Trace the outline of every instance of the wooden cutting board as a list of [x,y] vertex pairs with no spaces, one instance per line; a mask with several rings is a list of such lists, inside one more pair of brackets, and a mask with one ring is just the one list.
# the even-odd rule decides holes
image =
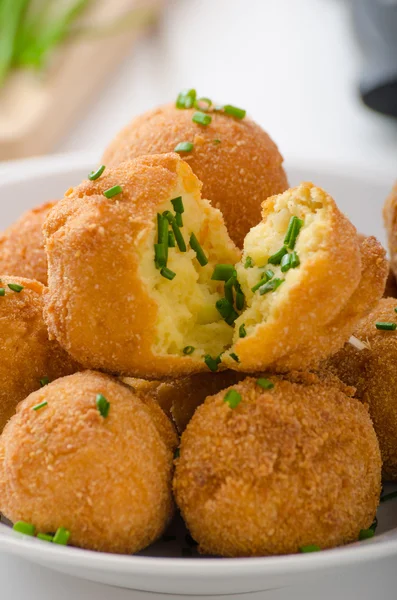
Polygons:
[[[48,152],[66,132],[78,115],[93,102],[113,71],[145,28],[153,22],[165,0],[96,0],[84,16],[84,22],[87,32],[60,46],[51,58],[51,63],[44,72],[36,73],[30,70],[12,71],[0,93],[0,160],[20,158]],[[112,29],[111,24],[120,23]]]

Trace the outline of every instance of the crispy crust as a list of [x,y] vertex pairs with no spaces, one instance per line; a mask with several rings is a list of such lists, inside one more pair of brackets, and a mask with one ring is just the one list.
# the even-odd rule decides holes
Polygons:
[[[189,163],[194,172],[203,183],[203,195],[211,201],[223,214],[230,236],[237,246],[242,247],[244,238],[250,228],[259,222],[262,202],[268,197],[281,192],[288,188],[288,182],[282,164],[282,158],[275,144],[262,128],[249,118],[239,120],[220,113],[212,113],[212,123],[208,126],[204,127],[192,122],[193,109],[182,110],[176,109],[174,104],[169,104],[147,112],[136,118],[119,133],[106,149],[103,158],[104,165],[113,166],[141,155],[172,152],[180,141],[190,141],[194,143],[193,152],[183,153],[183,159]],[[221,143],[214,143],[214,139],[220,139]]]
[[251,556],[294,553],[306,544],[316,544],[324,549],[357,540],[360,529],[369,527],[376,513],[381,485],[381,463],[378,443],[366,407],[347,395],[352,392],[332,383],[332,379],[299,373],[285,378],[270,376],[275,385],[271,391],[265,391],[257,385],[255,379],[248,378],[232,387],[242,395],[241,403],[233,410],[224,401],[225,391],[208,398],[197,410],[183,435],[173,483],[176,500],[192,536],[199,544],[202,552],[227,556]]
[[[291,370],[318,366],[319,361],[338,349],[349,337],[358,319],[369,310],[384,290],[385,270],[384,252],[374,237],[360,247],[355,228],[340,211],[331,197],[324,191],[310,183],[306,183],[285,193],[292,196],[297,193],[315,190],[327,210],[323,225],[326,234],[320,249],[299,268],[302,272],[299,282],[289,288],[289,292],[278,305],[275,314],[248,336],[237,341],[232,349],[241,360],[238,365],[229,358],[224,361],[229,368],[254,372],[265,368],[281,372]],[[263,204],[263,221],[271,211],[278,197],[271,197]],[[362,266],[368,267],[362,275]]]
[[55,202],[48,202],[22,214],[20,218],[0,235],[0,273],[37,280],[47,286],[47,260],[44,248],[44,243],[42,231],[42,226],[50,210],[55,204]]
[[[54,531],[61,526],[71,530],[71,544],[85,548],[120,553],[136,552],[153,542],[162,532],[173,514],[171,483],[174,440],[172,444],[166,442],[145,406],[129,388],[103,374],[92,372],[84,372],[60,379],[32,394],[19,405],[17,413],[7,425],[0,440],[0,509],[12,521],[23,520],[33,523],[39,532]],[[109,415],[104,419],[97,410],[95,400],[98,393],[103,394],[110,403]],[[32,407],[46,399],[49,405],[34,412]]]
[[368,349],[358,350],[348,344],[328,361],[327,365],[345,382],[357,388],[357,397],[368,404],[370,413],[379,442],[382,455],[383,467],[383,474],[386,479],[397,481],[397,404],[395,392],[397,384],[397,333],[392,331],[378,331],[375,326],[376,321],[396,322],[396,316],[395,308],[397,304],[395,298],[386,298],[381,300],[375,309],[359,323],[354,332],[356,337],[369,345]]
[[383,207],[383,215],[384,223],[387,235],[391,269],[397,278],[397,181],[396,181],[392,190],[386,200]]
[[[1,359],[0,364],[0,432],[4,427],[7,421],[15,411],[17,404],[29,394],[40,387],[40,379],[47,376],[50,380],[75,372],[79,366],[62,350],[56,341],[49,342],[46,327],[43,318],[43,297],[44,287],[40,282],[15,277],[1,276],[1,286],[6,289],[5,296],[0,297],[0,321],[1,325],[0,348]],[[11,291],[7,286],[10,282],[23,285],[24,289],[19,293]]]
[[[182,178],[186,188],[199,196],[200,184],[188,165],[175,153],[139,158],[107,171],[95,182],[85,181],[67,194],[50,213],[43,228],[49,267],[49,289],[45,299],[45,316],[50,336],[55,339],[85,367],[107,370],[119,374],[152,378],[176,376],[207,369],[201,357],[189,356],[184,357],[153,354],[152,348],[155,341],[158,318],[158,305],[148,292],[139,275],[138,269],[140,265],[139,245],[152,229],[159,204],[170,198],[178,180]],[[109,200],[101,193],[114,185],[122,185],[123,193]],[[230,253],[238,258],[239,252],[231,243]]]

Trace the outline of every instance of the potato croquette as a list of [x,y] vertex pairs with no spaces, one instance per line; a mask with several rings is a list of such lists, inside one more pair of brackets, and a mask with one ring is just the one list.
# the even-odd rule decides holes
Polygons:
[[387,198],[383,207],[383,218],[387,236],[390,259],[390,266],[396,278],[397,276],[397,181],[396,181],[392,190]]
[[261,212],[261,203],[272,195],[280,193],[288,188],[288,182],[282,164],[283,160],[274,142],[262,128],[248,117],[240,120],[219,112],[210,112],[213,121],[207,126],[201,126],[191,120],[195,109],[179,110],[173,103],[147,112],[136,118],[120,132],[107,148],[103,157],[103,163],[108,166],[115,166],[120,163],[143,155],[172,152],[180,142],[189,141],[193,143],[193,149],[189,152],[183,152],[182,156],[190,165],[193,171],[202,182],[204,197],[210,199],[213,205],[222,212],[230,237],[241,249],[245,236],[251,227],[259,223]]
[[[104,374],[86,371],[62,378],[33,393],[19,404],[17,412],[8,423],[0,439],[0,510],[13,522],[21,520],[34,524],[37,532],[52,532],[63,526],[70,532],[70,544],[84,548],[117,553],[134,553],[150,544],[163,532],[173,513],[171,485],[173,464],[173,450],[177,443],[177,437],[169,420],[161,411],[153,419],[151,410],[126,386]],[[108,412],[104,414],[98,408],[98,395],[102,395],[109,404]],[[161,412],[163,422],[159,428],[156,422]],[[35,410],[43,401],[45,406]]]
[[375,309],[359,323],[354,332],[355,337],[364,343],[366,348],[359,350],[348,343],[327,362],[327,366],[333,370],[346,384],[354,386],[357,390],[355,395],[369,406],[369,410],[379,442],[383,464],[383,475],[385,479],[397,481],[397,400],[395,392],[397,381],[397,331],[380,330],[376,329],[376,323],[397,323],[397,315],[395,309],[397,305],[397,300],[393,298],[386,298],[381,300]]
[[12,225],[0,235],[0,272],[10,275],[36,280],[47,286],[47,260],[44,248],[44,243],[42,231],[42,226],[50,210],[56,204],[53,202],[49,202],[26,212]]
[[8,419],[14,414],[17,404],[47,381],[75,372],[78,368],[77,363],[63,351],[56,341],[49,341],[46,327],[43,318],[43,296],[44,286],[39,282],[16,277],[1,276],[0,294],[0,323],[1,327],[0,346],[1,357],[0,366],[0,432],[3,429]]
[[[383,248],[372,238],[360,247],[355,228],[340,212],[330,196],[312,184],[305,184],[268,199],[264,205],[262,222],[251,230],[245,240],[243,258],[228,236],[220,212],[200,197],[200,184],[188,165],[176,153],[138,158],[106,172],[98,180],[83,183],[69,193],[51,212],[44,226],[49,266],[49,289],[46,299],[45,315],[50,334],[83,366],[146,379],[173,378],[202,371],[228,369],[244,371],[302,369],[315,364],[340,348],[350,336],[356,323],[383,294],[385,274]],[[109,199],[103,193],[117,185],[123,189],[118,195]],[[364,276],[366,292],[361,299],[360,284]]]
[[265,389],[253,378],[249,378],[209,398],[198,408],[183,434],[173,483],[176,501],[188,528],[203,553],[234,557],[296,553],[303,547],[314,543],[324,549],[358,540],[360,530],[370,526],[375,516],[381,488],[381,461],[378,443],[366,406],[350,396],[353,390],[345,388],[328,377],[324,379],[309,373],[292,373],[287,378],[271,375],[272,389]]

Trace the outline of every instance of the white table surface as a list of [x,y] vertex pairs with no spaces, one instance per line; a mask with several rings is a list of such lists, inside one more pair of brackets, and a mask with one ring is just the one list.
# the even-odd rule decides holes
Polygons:
[[[115,73],[96,102],[55,150],[61,152],[86,149],[99,157],[108,140],[133,116],[152,106],[173,99],[181,88],[195,86],[201,94],[243,107],[270,132],[287,158],[301,157],[353,165],[383,166],[397,175],[397,121],[370,111],[360,104],[356,85],[360,70],[360,55],[352,37],[347,2],[334,0],[198,0],[171,0],[160,24],[143,39]],[[89,600],[152,600],[158,596],[103,586],[59,574],[0,553],[0,600]],[[318,575],[318,580],[295,588],[244,596],[248,599],[261,598],[268,600],[338,600],[387,598],[396,596],[397,572],[394,559],[373,564],[364,574],[353,570],[334,577]],[[7,164],[2,164],[0,174],[7,170]]]

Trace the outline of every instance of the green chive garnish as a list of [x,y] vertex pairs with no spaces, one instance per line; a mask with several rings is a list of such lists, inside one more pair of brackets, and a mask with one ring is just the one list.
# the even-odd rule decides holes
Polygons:
[[194,89],[188,89],[190,90],[185,90],[179,93],[176,102],[176,108],[181,109],[188,109],[193,107],[196,97],[196,90]]
[[269,269],[264,272],[262,277],[259,281],[251,290],[254,293],[263,285],[267,282],[274,276],[274,272],[273,271]]
[[108,401],[105,397],[105,396],[100,393],[96,395],[96,405],[98,410],[102,417],[106,418],[108,415],[110,407],[110,403]]
[[307,545],[300,548],[300,552],[303,553],[307,553],[321,551],[321,549],[318,545],[312,544],[311,545]]
[[290,221],[291,229],[290,231],[290,225],[288,228],[286,238],[289,236],[288,242],[284,242],[290,250],[294,249],[296,241],[303,223],[303,221],[297,217],[293,216]]
[[236,277],[237,273],[233,265],[227,264],[217,264],[214,269],[211,279],[219,281],[228,281],[232,277]]
[[380,501],[381,503],[397,498],[397,491],[395,491],[388,494],[386,494],[380,497]]
[[173,279],[176,275],[176,273],[166,267],[163,267],[160,272],[161,275],[165,278],[169,280],[173,280]]
[[158,238],[158,244],[166,243],[168,239],[168,232],[169,224],[167,218],[162,215],[159,212],[157,215]]
[[208,264],[208,259],[205,254],[197,238],[194,233],[192,233],[189,241],[191,248],[195,251],[196,255],[198,261],[201,266],[206,266],[204,265]]
[[252,268],[254,266],[254,262],[252,258],[249,256],[248,255],[245,261],[244,266],[245,269]]
[[277,252],[269,257],[268,262],[268,263],[276,265],[280,264],[283,257],[283,256],[287,254],[287,249],[283,245]]
[[243,293],[241,292],[237,292],[236,295],[236,307],[239,311],[243,310],[245,301],[245,297]]
[[293,233],[294,224],[297,219],[297,217],[295,216],[291,216],[289,222],[286,234],[284,240],[284,244],[286,245],[290,242],[292,231]]
[[240,361],[238,356],[234,353],[230,353],[230,357],[236,362],[239,363]]
[[263,295],[272,291],[275,291],[285,280],[283,279],[275,278],[260,287],[259,290],[260,295]]
[[34,536],[35,531],[35,527],[31,524],[23,521],[17,521],[13,526],[13,530],[26,535],[30,536]]
[[182,196],[180,196],[175,198],[171,201],[171,202],[176,213],[183,213],[184,211],[184,207],[183,203]]
[[182,252],[186,252],[186,245],[182,234],[175,219],[172,214],[168,211],[165,211],[164,215],[167,219],[171,225],[175,238],[177,244],[180,251]]
[[291,268],[297,268],[300,264],[300,260],[298,255],[296,251],[294,250],[290,255],[290,262]]
[[235,390],[231,389],[225,394],[224,398],[224,402],[228,404],[230,408],[235,409],[242,400],[241,394]]
[[281,262],[281,272],[287,272],[291,267],[291,256],[293,255],[287,254],[286,254],[282,257]]
[[24,288],[24,286],[17,284],[13,283],[9,283],[11,284],[8,284],[8,288],[15,292],[20,293]]
[[183,348],[183,354],[187,355],[191,355],[194,352],[195,348],[196,347],[190,346],[185,346],[187,347]]
[[70,532],[66,529],[62,527],[58,528],[53,538],[53,543],[61,545],[67,545],[70,537]]
[[233,289],[236,281],[236,277],[232,277],[225,283],[224,287],[225,297],[229,302],[233,307],[234,301]]
[[204,356],[204,361],[207,366],[212,372],[216,372],[218,370],[218,366],[221,362],[221,358],[219,356],[215,358],[213,358],[209,355],[208,354]]
[[96,171],[92,171],[88,176],[88,179],[92,181],[97,179],[101,176],[105,169],[105,165],[101,165]]
[[381,330],[388,330],[392,331],[396,330],[397,326],[397,324],[396,323],[388,322],[376,322],[375,325],[376,329]]
[[360,541],[372,538],[373,536],[374,538],[375,533],[373,529],[369,528],[370,529],[364,529],[360,530],[359,535],[359,539]]
[[104,191],[103,194],[106,198],[110,199],[119,194],[123,191],[121,186],[120,185],[116,185]]
[[49,384],[50,383],[50,379],[46,376],[39,380],[40,384],[40,387],[43,387]]
[[263,273],[267,276],[268,280],[272,279],[274,275],[274,272],[270,269],[267,270]]
[[172,231],[169,231],[168,234],[168,246],[171,247],[175,247],[175,237]]
[[265,378],[260,378],[256,380],[256,384],[266,390],[274,388],[274,383],[269,380]]
[[49,534],[39,533],[38,533],[36,537],[42,541],[53,542],[53,536]]
[[182,214],[177,212],[175,215],[175,221],[178,226],[179,227],[183,227],[183,221]]
[[396,308],[395,306],[394,311],[397,312],[397,307]]
[[218,311],[224,320],[230,325],[232,325],[238,316],[232,305],[226,298],[221,298],[216,303],[216,307]]
[[42,408],[48,405],[48,402],[46,401],[44,401],[32,407],[32,410],[36,411],[41,409]]
[[0,288],[0,296],[5,296],[5,288]]
[[216,145],[221,143],[221,140],[217,138],[213,140],[213,143]]
[[174,149],[175,152],[189,152],[193,150],[194,146],[194,144],[188,141],[184,142],[182,142],[178,143]]
[[223,109],[225,113],[238,119],[243,119],[246,115],[246,110],[239,108],[236,107],[232,105],[225,105],[224,104]]
[[240,325],[239,330],[239,337],[242,338],[246,337],[247,333],[245,328],[245,324],[244,323]]
[[205,97],[201,97],[195,100],[194,107],[204,112],[208,112],[212,105],[212,101],[208,98]]
[[[178,448],[176,448],[174,454],[174,459],[176,459],[180,457],[180,449]],[[176,539],[175,537],[174,539]]]
[[210,124],[212,120],[212,118],[210,115],[200,111],[198,111],[194,113],[192,117],[192,121],[196,123],[201,125],[206,126]]
[[154,244],[155,255],[155,264],[157,269],[161,269],[161,268],[166,266],[167,262],[166,252],[165,245],[162,243],[158,244]]

